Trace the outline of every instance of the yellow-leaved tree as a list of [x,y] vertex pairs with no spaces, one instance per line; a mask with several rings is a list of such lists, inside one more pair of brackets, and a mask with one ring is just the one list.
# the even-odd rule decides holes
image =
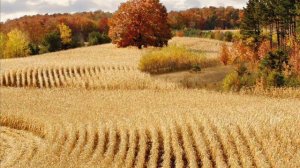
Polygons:
[[60,33],[60,37],[62,41],[62,44],[65,46],[67,46],[71,44],[72,40],[72,31],[66,24],[62,23],[58,25],[58,26]]
[[0,33],[0,58],[4,58],[4,52],[6,41],[6,37],[4,33]]
[[21,31],[17,29],[14,29],[7,34],[7,40],[5,45],[4,54],[4,58],[5,58],[24,57],[29,55],[29,40],[27,35]]

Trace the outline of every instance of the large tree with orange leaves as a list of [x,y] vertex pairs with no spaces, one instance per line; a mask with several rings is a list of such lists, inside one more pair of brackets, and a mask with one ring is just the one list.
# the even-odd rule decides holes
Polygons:
[[118,45],[118,47],[136,46],[140,48],[150,46],[163,47],[161,46],[167,45],[168,41],[171,37],[171,32],[168,24],[167,23],[167,18],[168,16],[166,8],[157,0],[130,0],[125,3],[121,4],[118,10],[110,20],[109,23],[110,28],[109,35],[113,43]]

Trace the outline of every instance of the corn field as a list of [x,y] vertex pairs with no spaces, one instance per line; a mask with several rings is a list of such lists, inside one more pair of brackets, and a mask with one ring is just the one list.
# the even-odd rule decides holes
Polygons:
[[175,84],[167,83],[152,79],[150,75],[139,72],[136,67],[125,65],[103,65],[101,66],[68,66],[32,67],[22,69],[18,69],[3,71],[0,75],[0,86],[9,87],[16,87],[39,88],[58,88],[62,87],[64,88],[69,87],[76,88],[99,89],[143,89],[147,88],[149,89],[153,88],[160,89],[174,88],[177,86]]
[[[164,167],[189,168],[200,167],[209,168],[222,167],[264,167],[268,168],[295,167],[300,167],[300,101],[298,97],[282,98],[278,96],[269,97],[262,93],[263,96],[244,94],[225,93],[194,89],[185,89],[174,84],[156,80],[149,75],[138,71],[136,66],[132,66],[136,60],[129,61],[128,51],[139,53],[132,49],[120,50],[105,46],[98,46],[97,52],[100,56],[111,50],[111,59],[125,59],[114,64],[99,61],[83,62],[75,60],[85,60],[76,55],[82,51],[77,49],[72,56],[72,50],[68,51],[68,59],[60,61],[51,61],[52,55],[37,57],[7,60],[0,61],[2,67],[0,71],[0,168],[19,167],[71,167],[102,167],[123,168]],[[284,93],[288,95],[296,90],[286,90]],[[33,64],[35,58],[39,60],[40,64]],[[75,62],[68,61],[74,55]],[[98,55],[91,50],[93,58]],[[62,53],[54,53],[53,58]],[[118,57],[123,53],[125,58]],[[104,60],[110,59],[106,55]],[[25,62],[21,65],[20,60]]]

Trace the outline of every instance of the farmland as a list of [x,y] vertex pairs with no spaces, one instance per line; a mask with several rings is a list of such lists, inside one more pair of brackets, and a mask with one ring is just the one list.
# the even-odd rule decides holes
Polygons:
[[[0,161],[1,167],[155,167],[300,167],[300,151],[299,116],[300,100],[289,96],[283,99],[248,94],[224,93],[199,89],[188,89],[180,85],[176,79],[189,74],[189,72],[178,72],[159,76],[146,74],[139,71],[137,67],[140,58],[148,49],[139,50],[135,48],[119,49],[110,44],[81,48],[25,58],[1,60],[1,87],[0,91],[1,99]],[[175,38],[169,43],[185,45],[196,52],[204,52],[209,57],[218,57],[221,42],[213,40],[190,38]],[[209,74],[218,74],[224,71],[224,67],[213,67],[198,74],[190,74],[200,78],[207,78]],[[213,83],[220,80],[211,76]],[[296,90],[291,92],[300,92]]]

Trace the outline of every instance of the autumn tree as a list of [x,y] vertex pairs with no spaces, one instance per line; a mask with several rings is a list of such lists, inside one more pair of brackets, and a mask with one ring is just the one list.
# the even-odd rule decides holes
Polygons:
[[226,43],[223,43],[222,46],[220,58],[221,62],[225,65],[229,65],[228,64],[230,60],[230,52],[228,47]]
[[72,31],[68,26],[63,23],[59,24],[58,26],[60,34],[60,38],[61,38],[62,45],[66,47],[70,45],[72,41]]
[[167,16],[168,16],[166,8],[157,0],[130,0],[127,2],[121,4],[118,10],[111,19],[109,23],[110,28],[109,35],[113,43],[118,45],[118,47],[136,46],[139,48],[150,46],[163,47],[161,46],[167,45],[168,41],[171,37],[171,34],[169,26],[167,23]]
[[4,51],[4,58],[5,58],[24,57],[29,55],[29,47],[28,49],[29,41],[27,35],[21,31],[17,29],[14,29],[7,34],[7,40]]
[[108,18],[103,18],[101,19],[100,20],[98,26],[99,27],[99,31],[102,33],[106,33],[107,34],[109,30],[108,22]]
[[209,30],[216,29],[234,29],[239,28],[241,20],[241,17],[243,13],[243,10],[233,8],[233,7],[229,6],[227,7],[211,7],[197,8],[193,8],[181,11],[173,11],[169,12],[168,17],[168,24],[169,22],[171,28],[176,30],[189,29]]
[[4,58],[4,52],[6,41],[6,37],[4,33],[0,33],[0,58]]

